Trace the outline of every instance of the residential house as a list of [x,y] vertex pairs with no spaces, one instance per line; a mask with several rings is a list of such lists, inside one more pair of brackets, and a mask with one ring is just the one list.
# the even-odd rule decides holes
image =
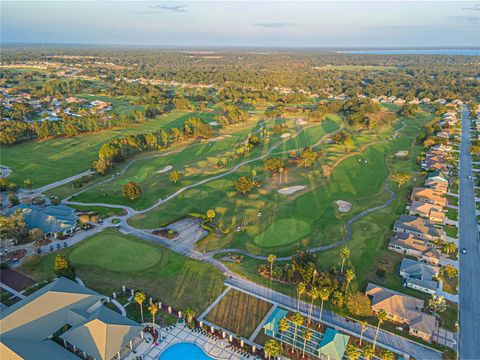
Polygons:
[[431,189],[436,193],[440,194],[443,196],[447,193],[448,189],[448,184],[445,183],[440,181],[431,179],[427,179],[425,182],[425,187]]
[[450,134],[446,131],[444,130],[439,132],[435,135],[439,138],[450,139]]
[[430,180],[435,180],[445,182],[447,185],[449,180],[447,173],[440,171],[432,171],[428,173],[427,178]]
[[369,283],[366,290],[366,294],[371,299],[372,305],[372,312],[377,313],[381,310],[385,311],[389,320],[399,324],[407,324],[409,327],[409,333],[413,336],[419,337],[430,343],[436,326],[436,318],[421,311],[424,307],[424,301],[374,284]]
[[436,223],[444,224],[445,219],[445,214],[443,211],[443,207],[433,204],[425,202],[419,201],[412,201],[409,211],[409,215],[419,216],[430,220]]
[[0,340],[0,356],[1,360],[37,359],[64,360],[84,358],[101,360],[122,359],[143,341],[143,326],[132,320],[104,306],[106,297],[73,281],[63,278],[58,278],[11,306],[1,311],[0,316],[0,326],[2,333]]
[[435,192],[433,189],[429,188],[415,187],[412,191],[410,199],[413,201],[420,201],[430,203],[444,208],[447,204],[447,199],[441,194],[443,193]]
[[389,245],[389,249],[396,252],[415,257],[421,261],[426,263],[436,265],[439,263],[441,256],[441,252],[435,248],[434,244],[433,244],[428,241],[418,237],[412,234],[402,233],[398,233],[390,240]]
[[404,258],[401,263],[399,271],[400,276],[405,280],[405,286],[431,295],[435,295],[438,288],[438,282],[434,280],[438,275],[439,271],[439,267],[433,266],[420,262],[406,258]]
[[412,234],[424,239],[433,241],[436,240],[440,240],[445,241],[445,236],[444,231],[440,228],[436,227],[432,221],[418,217],[409,215],[402,214],[399,219],[395,221],[394,226],[394,231],[398,233],[403,233]]

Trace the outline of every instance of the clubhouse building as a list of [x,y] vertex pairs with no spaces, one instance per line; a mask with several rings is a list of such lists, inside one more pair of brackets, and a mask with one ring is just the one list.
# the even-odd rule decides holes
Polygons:
[[143,326],[132,320],[127,318],[103,305],[106,297],[73,281],[63,278],[58,278],[15,304],[1,311],[0,320],[0,356],[1,360],[36,359],[63,360],[74,359],[102,360],[121,359],[130,353],[143,339]]

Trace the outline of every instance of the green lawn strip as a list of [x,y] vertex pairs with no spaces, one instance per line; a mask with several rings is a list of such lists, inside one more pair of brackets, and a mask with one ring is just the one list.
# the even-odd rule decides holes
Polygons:
[[453,238],[457,238],[458,236],[458,229],[456,226],[452,225],[444,225],[443,228],[445,232],[446,235]]
[[443,281],[444,287],[443,286],[444,291],[448,292],[448,293],[456,295],[458,292],[457,288],[458,286],[458,276],[454,276],[453,278],[450,278],[446,276],[441,276],[440,274],[440,279],[444,280]]
[[447,210],[446,214],[447,218],[454,221],[458,221],[458,210],[450,208],[447,208]]
[[449,195],[447,195],[447,200],[449,205],[458,206],[459,201],[458,197]]
[[443,312],[439,313],[439,314],[441,318],[442,322],[441,326],[450,331],[456,332],[458,329],[456,325],[458,320],[458,305],[452,302],[447,301],[447,309]]
[[[91,288],[109,296],[114,291],[118,291],[122,285],[143,291],[151,296],[155,297],[166,304],[182,309],[190,306],[200,311],[204,309],[222,292],[224,277],[214,266],[199,261],[193,260],[158,245],[138,239],[132,236],[124,235],[112,229],[108,229],[86,239],[80,243],[59,253],[66,255],[75,266],[79,277]],[[50,254],[40,257],[35,257],[21,266],[19,270],[39,281],[52,278],[54,261],[56,254]]]
[[117,216],[125,214],[123,209],[115,208],[110,208],[99,206],[92,206],[72,205],[68,205],[71,207],[81,211],[91,211],[99,213],[99,215],[103,218],[107,218],[113,216]]
[[186,118],[193,116],[199,116],[208,119],[212,118],[213,114],[188,113],[176,111],[125,129],[105,130],[94,133],[88,133],[69,138],[65,137],[42,141],[27,142],[11,146],[2,146],[1,161],[2,165],[10,167],[13,171],[9,178],[19,185],[23,185],[23,180],[27,178],[31,179],[34,187],[39,187],[65,178],[86,171],[94,160],[102,144],[111,139],[131,134],[135,134],[158,130],[159,127],[168,128],[181,125]]

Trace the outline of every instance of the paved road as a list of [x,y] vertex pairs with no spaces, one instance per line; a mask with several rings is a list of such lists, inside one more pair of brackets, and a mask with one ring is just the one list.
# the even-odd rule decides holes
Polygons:
[[460,255],[459,312],[459,355],[460,359],[480,359],[480,252],[475,208],[473,182],[467,176],[472,176],[471,163],[471,155],[469,151],[470,139],[470,122],[468,118],[468,110],[465,106],[462,112],[462,137],[460,149],[460,195],[459,228],[460,248],[466,248],[468,254]]

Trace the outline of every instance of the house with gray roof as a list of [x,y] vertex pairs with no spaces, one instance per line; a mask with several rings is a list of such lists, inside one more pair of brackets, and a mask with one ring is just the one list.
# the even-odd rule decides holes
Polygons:
[[143,326],[102,305],[106,297],[73,281],[63,278],[59,278],[6,309],[2,309],[0,316],[0,359],[5,360],[30,359],[47,359],[51,360],[76,359],[80,358],[101,360],[122,359],[137,345],[143,340]]
[[401,263],[399,271],[400,276],[405,280],[405,286],[428,294],[432,295],[436,294],[438,287],[438,282],[432,279],[438,276],[439,271],[438,267],[433,266],[420,262],[406,258],[404,258]]
[[42,206],[22,204],[11,207],[6,212],[7,216],[19,210],[29,230],[37,228],[41,230],[44,233],[45,237],[49,236],[68,235],[72,234],[76,229],[78,222],[78,217],[76,214],[76,209],[63,205],[54,205]]

